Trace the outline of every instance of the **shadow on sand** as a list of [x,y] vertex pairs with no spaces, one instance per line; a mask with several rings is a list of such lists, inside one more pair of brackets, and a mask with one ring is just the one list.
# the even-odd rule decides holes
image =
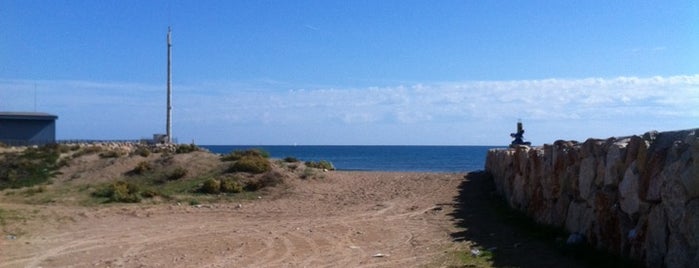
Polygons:
[[482,171],[468,173],[459,187],[459,194],[455,199],[456,208],[452,216],[457,226],[462,230],[451,234],[455,241],[470,241],[472,245],[489,251],[493,254],[491,260],[494,267],[585,267],[587,266],[569,257],[564,256],[561,252],[555,248],[555,243],[550,239],[541,239],[540,236],[513,224],[508,212],[494,194],[495,189],[491,179]]

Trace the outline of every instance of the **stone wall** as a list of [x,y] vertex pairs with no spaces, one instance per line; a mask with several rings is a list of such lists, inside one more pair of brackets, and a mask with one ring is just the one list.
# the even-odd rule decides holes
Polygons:
[[511,149],[493,149],[488,152],[485,170],[492,175],[498,193],[503,196],[510,206],[525,213],[540,223],[564,228],[572,234],[578,234],[585,238],[585,242],[598,248],[640,261],[649,267],[699,267],[699,129],[670,132],[648,132],[643,135],[603,140],[589,139],[583,143],[572,141],[557,141],[552,145],[547,144],[541,147],[522,146]]

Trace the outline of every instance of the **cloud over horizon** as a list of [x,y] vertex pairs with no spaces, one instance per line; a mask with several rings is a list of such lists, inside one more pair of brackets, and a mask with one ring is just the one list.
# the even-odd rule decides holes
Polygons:
[[[539,144],[561,139],[579,139],[637,134],[653,129],[664,130],[699,127],[699,75],[636,77],[449,82],[354,88],[318,87],[311,88],[244,83],[210,83],[174,85],[174,132],[181,142],[197,141],[202,144],[498,144],[507,144],[517,119],[523,119],[529,138]],[[59,115],[58,138],[128,139],[146,137],[164,130],[165,85],[111,82],[52,80],[37,81],[0,79],[0,110],[29,111],[34,110],[34,88],[37,93],[37,110]]]

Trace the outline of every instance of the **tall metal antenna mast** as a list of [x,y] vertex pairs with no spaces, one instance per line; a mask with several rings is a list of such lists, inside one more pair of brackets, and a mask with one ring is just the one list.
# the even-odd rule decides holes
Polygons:
[[171,39],[171,27],[168,27],[167,40],[167,111],[166,134],[166,143],[172,143],[172,134],[171,130],[172,124],[172,107],[171,96],[172,92],[171,71],[171,46],[172,48]]

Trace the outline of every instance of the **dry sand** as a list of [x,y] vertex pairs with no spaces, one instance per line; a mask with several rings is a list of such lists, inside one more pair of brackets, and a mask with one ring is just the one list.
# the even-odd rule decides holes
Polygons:
[[12,204],[2,204],[11,208],[40,210],[37,214],[48,215],[28,220],[22,229],[24,233],[13,240],[1,239],[0,267],[58,267],[62,266],[83,267],[412,267],[432,264],[454,246],[451,234],[457,231],[450,213],[454,210],[453,203],[464,174],[385,173],[379,172],[327,172],[324,179],[289,180],[285,185],[258,199],[234,203],[205,204],[198,206],[167,204],[110,205],[105,207],[93,208],[52,205],[36,206]]

